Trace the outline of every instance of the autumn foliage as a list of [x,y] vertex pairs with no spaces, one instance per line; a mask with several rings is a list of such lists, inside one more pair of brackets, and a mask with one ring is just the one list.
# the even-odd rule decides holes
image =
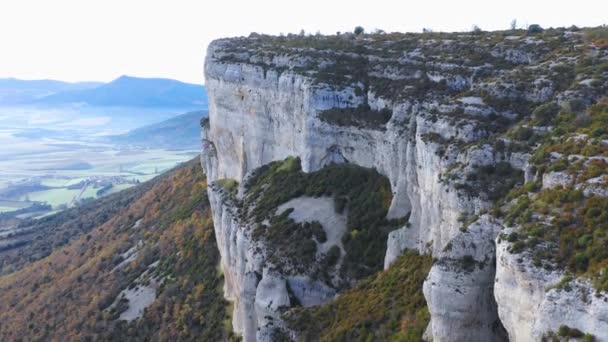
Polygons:
[[[222,278],[217,269],[219,259],[207,197],[203,171],[195,160],[175,170],[168,176],[155,181],[152,187],[117,215],[66,246],[56,250],[47,257],[0,279],[0,340],[50,340],[63,341],[130,340],[180,340],[193,339],[211,341],[230,339],[227,306],[222,294]],[[121,291],[128,287],[155,262],[154,275],[165,280],[157,292],[157,298],[144,312],[143,318],[130,322],[118,319],[120,312],[108,309]],[[125,264],[122,254],[138,244],[137,258]]]

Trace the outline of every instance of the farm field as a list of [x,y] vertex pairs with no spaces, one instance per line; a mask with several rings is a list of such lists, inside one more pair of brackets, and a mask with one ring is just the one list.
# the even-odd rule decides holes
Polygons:
[[[29,184],[39,184],[41,190],[26,191],[15,197],[0,202],[0,212],[6,212],[28,207],[30,202],[41,202],[49,204],[54,209],[70,205],[74,201],[98,197],[97,193],[100,187],[89,183],[93,180],[99,180],[110,179],[113,184],[103,195],[114,193],[150,179],[177,165],[194,157],[199,152],[193,151],[142,150],[122,153],[111,148],[107,150],[91,150],[63,151],[40,154],[30,154],[7,160],[0,160],[0,188],[22,183]],[[87,165],[86,169],[74,166]]]
[[[114,193],[150,179],[198,155],[197,145],[198,137],[191,132],[198,129],[199,112],[182,115],[188,108],[144,108],[75,106],[43,107],[26,106],[22,107],[4,107],[0,105],[0,214],[10,212],[14,215],[31,217],[77,205],[82,201]],[[191,129],[180,135],[180,139],[187,135],[186,143],[181,141],[170,148],[152,144],[156,140],[174,141],[178,138],[171,134],[179,125]],[[141,127],[151,127],[138,131],[138,136],[129,136],[127,144],[109,137],[131,131]],[[180,119],[168,120],[175,117]]]
[[[9,130],[0,130],[0,144],[15,145],[15,149],[7,149],[0,151],[0,190],[9,188],[14,189],[8,197],[0,195],[0,214],[29,207],[34,202],[47,203],[55,210],[71,206],[81,200],[98,197],[98,192],[102,185],[112,184],[102,195],[111,194],[148,180],[185,161],[192,159],[199,152],[195,150],[131,149],[120,148],[113,145],[87,142],[44,139],[44,143],[31,143],[27,149],[23,138],[14,138]],[[16,148],[20,149],[20,153],[14,153]],[[10,144],[18,140],[17,144]]]

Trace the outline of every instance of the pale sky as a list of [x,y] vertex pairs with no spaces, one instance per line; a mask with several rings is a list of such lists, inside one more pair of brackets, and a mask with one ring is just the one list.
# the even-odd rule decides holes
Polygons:
[[357,24],[369,31],[378,28],[388,31],[419,32],[425,27],[438,31],[467,31],[475,24],[485,30],[507,29],[511,21],[516,18],[519,26],[536,23],[544,27],[557,26],[596,26],[608,23],[608,1],[604,0],[459,0],[419,0],[415,1],[379,0],[360,1],[314,0],[289,1],[285,0],[210,0],[0,0],[0,77],[14,77],[26,79],[56,79],[70,81],[109,81],[123,74],[144,77],[166,77],[194,83],[203,83],[203,64],[206,46],[211,40],[222,37],[248,35],[251,31],[274,34],[304,31],[332,34],[338,31],[351,31]]

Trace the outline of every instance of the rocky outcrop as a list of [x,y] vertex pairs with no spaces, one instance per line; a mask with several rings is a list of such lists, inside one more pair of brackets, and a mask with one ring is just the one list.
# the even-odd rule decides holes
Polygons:
[[277,329],[282,328],[281,315],[283,311],[296,303],[305,307],[322,304],[334,298],[336,291],[322,281],[314,279],[309,275],[287,274],[279,272],[277,267],[269,259],[269,254],[273,253],[268,247],[252,238],[252,229],[250,223],[242,219],[237,210],[238,206],[225,189],[214,183],[208,187],[209,200],[213,211],[215,233],[221,257],[221,267],[224,272],[224,293],[226,298],[234,303],[232,318],[233,330],[243,336],[245,341],[271,341]]
[[257,328],[257,320],[255,314],[255,302],[259,273],[262,269],[258,255],[254,252],[250,239],[246,236],[246,232],[240,224],[235,214],[235,209],[231,204],[227,195],[221,188],[214,186],[208,186],[208,193],[210,204],[213,209],[213,214],[215,233],[221,256],[221,267],[224,272],[224,297],[234,303],[234,310],[232,314],[233,329],[244,336],[246,341],[254,341]]
[[[551,271],[532,265],[531,260],[524,255],[508,252],[512,244],[499,236],[497,240],[497,249],[496,254],[497,262],[495,286],[494,290],[500,319],[508,333],[510,341],[539,341],[544,336],[551,332],[557,332],[562,325],[577,329],[584,333],[595,335],[595,341],[603,342],[608,340],[608,296],[604,293],[597,292],[588,280],[573,278],[561,271]],[[503,236],[510,234],[514,229],[505,229]]]
[[424,294],[432,317],[430,329],[430,336],[433,341],[507,341],[506,334],[497,314],[493,291],[495,272],[495,249],[494,240],[502,227],[491,219],[488,215],[484,215],[449,242],[443,251],[436,254],[438,259],[434,264],[424,284]]

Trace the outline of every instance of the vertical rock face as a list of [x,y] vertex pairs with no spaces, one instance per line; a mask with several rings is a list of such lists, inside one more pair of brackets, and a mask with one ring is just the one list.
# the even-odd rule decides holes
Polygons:
[[431,242],[433,250],[441,249],[456,233],[459,225],[457,220],[461,212],[473,212],[484,205],[478,201],[469,201],[438,181],[445,170],[456,161],[467,162],[469,155],[441,155],[442,144],[422,139],[425,135],[436,134],[447,139],[474,141],[479,137],[472,127],[455,127],[445,120],[431,122],[426,116],[430,110],[407,102],[394,106],[392,120],[382,129],[378,129],[333,125],[318,119],[319,112],[333,108],[355,107],[366,100],[372,108],[381,104],[372,95],[360,96],[353,88],[335,89],[330,85],[318,85],[309,78],[290,72],[279,73],[274,70],[244,63],[223,63],[218,61],[218,51],[225,42],[220,40],[210,45],[206,67],[206,80],[209,96],[209,126],[203,128],[204,150],[210,160],[204,162],[211,166],[209,181],[227,178],[241,181],[247,173],[272,161],[281,160],[289,156],[301,157],[303,170],[308,172],[317,170],[331,162],[346,161],[365,167],[375,168],[389,179],[393,188],[394,200],[388,217],[402,217],[411,212],[411,228],[390,241],[387,265],[406,247],[424,249],[426,243]]
[[[565,273],[560,271],[550,271],[534,266],[525,255],[509,253],[509,248],[513,245],[500,236],[497,240],[496,256],[497,260],[495,291],[495,297],[498,304],[498,313],[511,341],[538,341],[549,332],[557,332],[562,325],[577,329],[585,333],[594,335],[596,341],[608,341],[608,296],[604,293],[598,293],[589,281],[581,279],[567,280]],[[504,232],[505,236],[514,230],[507,228]]]
[[424,292],[432,317],[431,329],[433,340],[438,341],[506,341],[506,334],[498,317],[493,293],[495,272],[495,251],[494,240],[502,227],[491,220],[489,216],[485,215],[468,227],[466,231],[451,240],[444,250],[436,254],[438,259],[431,269],[428,277],[424,284]]
[[243,220],[236,209],[236,205],[227,191],[215,184],[208,187],[208,193],[213,212],[216,237],[221,256],[221,267],[224,272],[224,292],[226,298],[235,304],[232,319],[233,329],[244,337],[244,341],[272,341],[276,328],[282,328],[281,313],[296,302],[300,305],[309,306],[323,304],[334,298],[336,291],[321,281],[305,275],[282,274],[270,260],[268,255],[273,252],[266,246],[251,237],[252,229],[249,222]]
[[[243,197],[248,191],[243,185],[254,170],[290,156],[300,157],[303,171],[313,172],[333,163],[350,163],[374,169],[389,179],[393,194],[387,219],[410,218],[407,224],[389,233],[384,263],[385,269],[408,247],[432,254],[437,259],[423,288],[431,316],[428,337],[436,341],[498,341],[507,339],[501,319],[511,340],[536,340],[550,324],[539,328],[531,318],[541,309],[551,318],[561,311],[538,304],[554,293],[543,288],[551,279],[527,281],[499,247],[497,271],[495,239],[502,226],[488,216],[477,217],[519,183],[535,180],[534,170],[528,163],[531,151],[505,132],[520,119],[529,117],[533,108],[556,97],[562,102],[576,95],[593,101],[603,90],[589,87],[565,91],[562,83],[572,80],[558,79],[548,58],[555,58],[556,46],[534,37],[499,36],[487,40],[456,35],[424,38],[388,35],[363,39],[344,37],[254,37],[217,40],[209,46],[204,70],[209,98],[209,121],[203,124],[203,150],[201,161],[210,184],[209,193],[226,282],[225,296],[234,302],[233,327],[246,341],[272,340],[276,329],[282,327],[281,311],[297,302],[306,306],[323,304],[335,297],[336,290],[308,276],[284,274],[268,264],[267,248],[252,240],[250,223],[243,220],[227,192],[215,184],[218,180],[233,179],[240,183],[236,196]],[[579,306],[594,316],[604,309],[596,298],[590,305]],[[583,39],[579,34],[562,32],[560,37],[577,46]],[[558,59],[562,69],[573,68],[577,58]],[[601,318],[589,332],[604,329]]]
[[209,186],[208,193],[210,204],[213,209],[214,224],[216,237],[221,256],[221,267],[224,272],[224,292],[226,299],[234,302],[233,323],[234,330],[242,334],[249,340],[254,340],[257,327],[257,321],[254,309],[258,279],[256,272],[262,269],[251,246],[251,241],[235,215],[235,211],[231,204],[227,195],[222,189],[214,186]]
[[[462,152],[445,153],[441,142],[425,139],[431,135],[465,141],[473,141],[479,138],[472,126],[454,127],[444,119],[432,119],[428,117],[428,108],[407,102],[394,106],[392,118],[383,129],[375,129],[331,124],[319,119],[319,113],[330,108],[354,107],[366,100],[372,108],[382,106],[372,93],[365,97],[357,94],[353,88],[335,89],[330,85],[317,85],[309,78],[290,72],[280,73],[244,63],[220,63],[217,57],[224,43],[220,41],[210,45],[206,67],[206,83],[209,95],[209,124],[203,124],[203,149],[202,160],[209,182],[227,178],[243,181],[248,173],[270,162],[292,156],[300,156],[304,172],[315,171],[332,162],[347,162],[376,169],[390,180],[393,191],[393,200],[389,212],[389,218],[399,218],[410,214],[408,227],[403,227],[391,233],[387,242],[385,268],[406,248],[415,248],[427,252],[439,252],[458,233],[461,224],[458,220],[462,213],[474,213],[488,206],[483,200],[461,196],[451,185],[439,181],[450,165],[457,162],[467,165],[470,161],[483,163],[494,162],[494,151],[486,148]],[[242,223],[231,213],[230,204],[223,203],[216,187],[209,187],[211,201],[226,280],[226,296],[235,302],[233,324],[236,331],[243,334],[246,340],[254,340],[256,330],[268,324],[264,317],[274,316],[274,325],[279,318],[276,301],[286,301],[285,279],[268,281],[269,274],[259,264],[260,254],[256,253]],[[300,302],[306,302],[313,298],[316,305],[333,298],[333,292],[311,284],[294,288],[304,288]],[[259,297],[274,292],[278,297],[270,302]],[[257,337],[269,336],[267,331]]]

